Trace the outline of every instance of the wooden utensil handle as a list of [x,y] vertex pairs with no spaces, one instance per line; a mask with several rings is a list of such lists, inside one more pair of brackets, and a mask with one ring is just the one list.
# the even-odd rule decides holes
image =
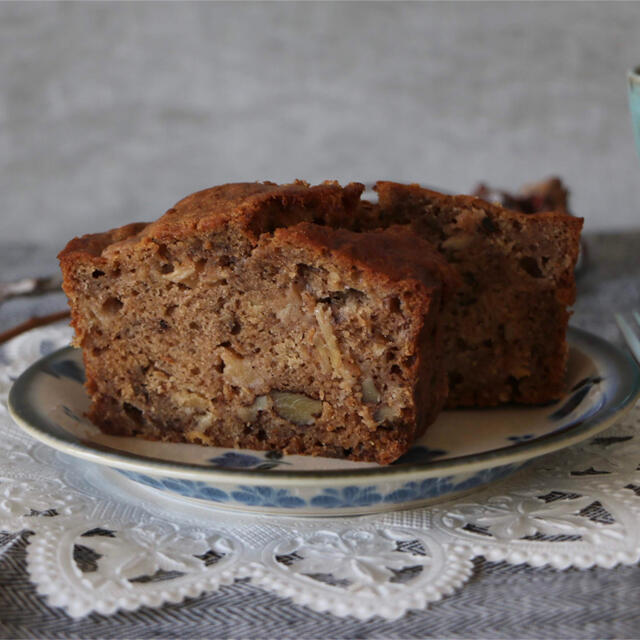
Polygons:
[[62,311],[55,313],[42,316],[36,316],[10,329],[0,333],[0,344],[1,344],[22,333],[34,328],[42,326],[56,322],[71,316],[69,311]]

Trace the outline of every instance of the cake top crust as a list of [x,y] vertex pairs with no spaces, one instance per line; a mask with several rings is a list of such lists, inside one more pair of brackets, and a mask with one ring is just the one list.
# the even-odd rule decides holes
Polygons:
[[[155,242],[160,243],[231,227],[239,229],[256,244],[263,233],[273,233],[278,227],[289,230],[291,234],[304,233],[307,241],[339,242],[355,257],[376,260],[380,269],[399,277],[408,264],[422,264],[422,268],[432,272],[439,271],[447,288],[455,288],[455,282],[442,269],[443,261],[426,241],[418,241],[416,235],[399,229],[392,232],[398,239],[395,245],[402,246],[402,250],[376,248],[382,239],[379,235],[359,240],[357,252],[348,232],[335,234],[335,227],[370,228],[384,225],[375,219],[384,206],[401,207],[407,203],[407,220],[395,220],[405,224],[420,213],[419,207],[422,203],[466,209],[471,207],[505,219],[515,219],[531,227],[560,223],[575,239],[575,253],[583,220],[561,212],[548,212],[531,215],[514,211],[472,196],[443,194],[414,184],[409,185],[386,181],[378,181],[375,188],[379,195],[379,206],[359,200],[364,187],[361,183],[351,183],[343,187],[333,180],[314,186],[299,180],[290,184],[280,185],[271,182],[229,183],[196,192],[182,199],[157,220],[150,223],[134,223],[102,233],[90,234],[71,240],[58,256],[64,262],[79,260],[99,261],[118,249]],[[297,232],[292,228],[301,222],[317,223]],[[329,232],[320,225],[333,227]],[[428,264],[419,259],[423,255]]]
[[418,237],[405,226],[394,226],[384,229],[356,233],[342,228],[336,229],[304,222],[291,227],[276,229],[273,240],[277,243],[287,243],[297,246],[303,246],[318,254],[331,253],[332,262],[345,268],[356,267],[367,273],[370,278],[392,282],[404,282],[418,283],[428,291],[441,286],[443,298],[447,299],[458,288],[460,281],[457,273],[429,242]]
[[362,184],[352,183],[342,188],[338,182],[330,181],[312,186],[303,181],[298,180],[290,184],[280,185],[271,182],[255,183],[229,183],[194,193],[181,200],[156,221],[146,228],[143,235],[150,237],[178,237],[184,234],[209,231],[231,224],[249,231],[256,239],[263,231],[273,231],[274,215],[285,218],[287,210],[297,212],[302,209],[322,208],[331,214],[338,215],[342,212],[354,209],[364,188]]
[[361,183],[351,183],[342,188],[337,181],[327,181],[321,184],[312,186],[303,181],[298,180],[290,184],[280,185],[271,182],[229,183],[198,191],[182,199],[157,220],[150,223],[134,223],[102,233],[90,234],[71,240],[59,255],[59,259],[69,259],[73,254],[98,257],[109,247],[119,244],[130,244],[177,239],[196,233],[212,231],[229,226],[234,226],[242,229],[255,240],[264,232],[272,232],[277,225],[296,223],[301,210],[307,210],[307,217],[320,222],[320,210],[324,215],[322,222],[332,223],[344,218],[354,211],[364,187]]
[[531,214],[507,208],[472,195],[450,195],[428,189],[418,184],[405,184],[388,181],[377,181],[374,190],[378,193],[381,206],[391,204],[395,195],[401,195],[408,198],[435,204],[457,207],[462,209],[472,207],[508,219],[516,220],[529,224],[536,224],[536,221],[542,221],[544,225],[549,221],[557,221],[566,224],[568,228],[579,234],[582,228],[584,219],[570,215],[563,210],[535,212]]

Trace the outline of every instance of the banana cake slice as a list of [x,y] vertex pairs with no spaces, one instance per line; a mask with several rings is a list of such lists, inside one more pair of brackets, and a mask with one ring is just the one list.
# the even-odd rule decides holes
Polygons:
[[380,199],[374,218],[376,226],[399,224],[408,225],[418,236],[431,242],[459,275],[461,285],[446,310],[444,320],[445,360],[449,378],[448,407],[491,406],[507,402],[544,403],[557,399],[563,395],[568,348],[566,334],[570,312],[568,308],[575,300],[575,269],[583,220],[561,211],[525,213],[504,208],[470,196],[450,196],[420,187],[389,182],[378,182],[376,188]]
[[400,457],[433,420],[445,402],[447,385],[443,359],[442,310],[458,279],[453,271],[431,245],[403,227],[357,233],[357,207],[363,185],[329,183],[313,186],[300,182],[281,186],[266,182],[223,185],[186,197],[153,224],[137,224],[72,240],[59,255],[76,334],[75,345],[82,347],[91,404],[90,419],[107,433],[155,439],[338,457],[386,464]]

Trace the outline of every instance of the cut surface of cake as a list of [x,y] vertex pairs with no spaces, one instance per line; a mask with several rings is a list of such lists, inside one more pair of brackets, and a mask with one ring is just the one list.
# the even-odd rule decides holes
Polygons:
[[457,275],[432,246],[406,227],[356,233],[359,224],[356,209],[363,185],[327,183],[313,187],[300,182],[289,185],[246,183],[220,186],[188,196],[151,225],[142,223],[72,240],[59,255],[78,345],[83,351],[92,421],[108,433],[221,446],[262,449],[389,463],[403,454],[443,407],[447,387],[441,326],[443,306],[457,284]]
[[507,402],[536,403],[550,402],[562,396],[568,349],[566,335],[570,306],[575,300],[574,268],[578,253],[582,220],[562,212],[547,212],[532,215],[510,210],[470,196],[449,196],[414,185],[379,182],[376,188],[379,198],[378,225],[406,224],[420,237],[433,243],[459,275],[462,284],[445,312],[445,357],[449,378],[448,407],[491,406]]

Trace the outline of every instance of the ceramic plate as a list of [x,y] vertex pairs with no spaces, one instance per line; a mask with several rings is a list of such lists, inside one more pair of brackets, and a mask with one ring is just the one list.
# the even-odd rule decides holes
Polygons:
[[640,371],[634,362],[615,347],[600,338],[577,329],[569,329],[570,354],[565,396],[556,403],[537,407],[509,406],[493,409],[445,411],[406,455],[389,467],[334,459],[181,444],[162,443],[104,435],[84,417],[89,401],[83,386],[84,375],[80,351],[68,346],[36,362],[16,380],[9,397],[9,408],[16,422],[33,437],[65,453],[104,466],[110,475],[198,504],[236,510],[297,515],[350,515],[413,507],[468,492],[513,473],[533,458],[575,444],[601,431],[630,407],[640,388]]

